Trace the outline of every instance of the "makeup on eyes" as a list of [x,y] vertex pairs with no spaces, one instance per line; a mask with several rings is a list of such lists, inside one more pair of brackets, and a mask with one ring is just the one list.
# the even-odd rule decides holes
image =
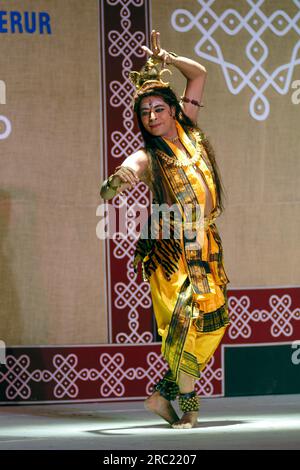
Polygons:
[[162,112],[166,109],[164,105],[162,104],[157,104],[150,107],[142,107],[140,111],[142,116],[145,115],[147,115],[152,112],[158,113]]

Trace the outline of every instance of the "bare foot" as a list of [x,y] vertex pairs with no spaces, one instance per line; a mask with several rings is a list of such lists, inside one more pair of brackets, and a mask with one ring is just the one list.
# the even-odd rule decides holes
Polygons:
[[193,428],[197,424],[198,412],[199,411],[193,411],[191,412],[185,412],[180,420],[172,424],[172,428],[177,429],[189,429]]
[[146,409],[160,416],[164,419],[170,424],[177,423],[179,419],[177,414],[169,401],[160,395],[159,391],[155,391],[150,397],[145,400],[144,405]]

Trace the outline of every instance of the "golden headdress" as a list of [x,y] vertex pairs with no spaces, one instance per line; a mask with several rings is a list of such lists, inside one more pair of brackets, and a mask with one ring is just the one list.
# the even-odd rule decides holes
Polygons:
[[163,68],[159,61],[154,59],[150,57],[142,68],[140,72],[133,71],[129,73],[129,77],[131,81],[136,87],[136,91],[134,95],[134,99],[143,94],[149,90],[153,88],[165,88],[169,87],[169,82],[164,82],[161,78],[162,74],[166,72],[172,74],[170,70],[166,68]]

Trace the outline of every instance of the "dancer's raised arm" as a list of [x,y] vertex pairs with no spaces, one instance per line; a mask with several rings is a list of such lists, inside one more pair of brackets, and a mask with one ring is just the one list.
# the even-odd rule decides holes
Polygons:
[[181,101],[183,110],[188,117],[194,122],[197,122],[198,113],[201,105],[207,74],[205,67],[199,63],[191,59],[181,56],[179,56],[174,53],[161,48],[160,43],[160,32],[153,30],[151,34],[151,49],[145,46],[141,47],[152,57],[160,60],[167,65],[172,65],[178,69],[183,74],[187,81],[186,86]]

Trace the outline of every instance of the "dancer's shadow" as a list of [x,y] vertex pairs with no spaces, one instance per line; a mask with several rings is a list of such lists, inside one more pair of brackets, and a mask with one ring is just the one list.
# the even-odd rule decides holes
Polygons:
[[[164,424],[155,424],[139,425],[135,424],[134,426],[125,426],[121,428],[110,428],[103,430],[89,430],[85,432],[98,435],[124,435],[128,431],[136,429],[145,429],[143,430],[151,429],[155,430],[159,429],[163,429],[167,431],[177,431],[172,429],[170,425]],[[191,430],[207,428],[216,427],[234,426],[235,425],[245,424],[245,421],[231,420],[225,420],[221,421],[214,421],[200,422],[193,428]],[[186,431],[186,429],[183,430]]]
[[[14,407],[13,414],[17,416],[19,414],[23,416],[37,417],[41,417],[53,419],[57,421],[70,420],[76,421],[95,422],[99,424],[99,422],[104,423],[110,423],[114,424],[116,422],[119,427],[120,423],[120,417],[116,414],[103,413],[99,410],[91,411],[65,410],[45,410],[32,406],[28,406],[25,410],[21,403],[19,410],[17,405]],[[9,415],[12,411],[11,407],[0,407],[0,416],[5,414]],[[128,422],[132,422],[132,418],[128,418]],[[53,406],[57,406],[57,404],[53,404]]]

